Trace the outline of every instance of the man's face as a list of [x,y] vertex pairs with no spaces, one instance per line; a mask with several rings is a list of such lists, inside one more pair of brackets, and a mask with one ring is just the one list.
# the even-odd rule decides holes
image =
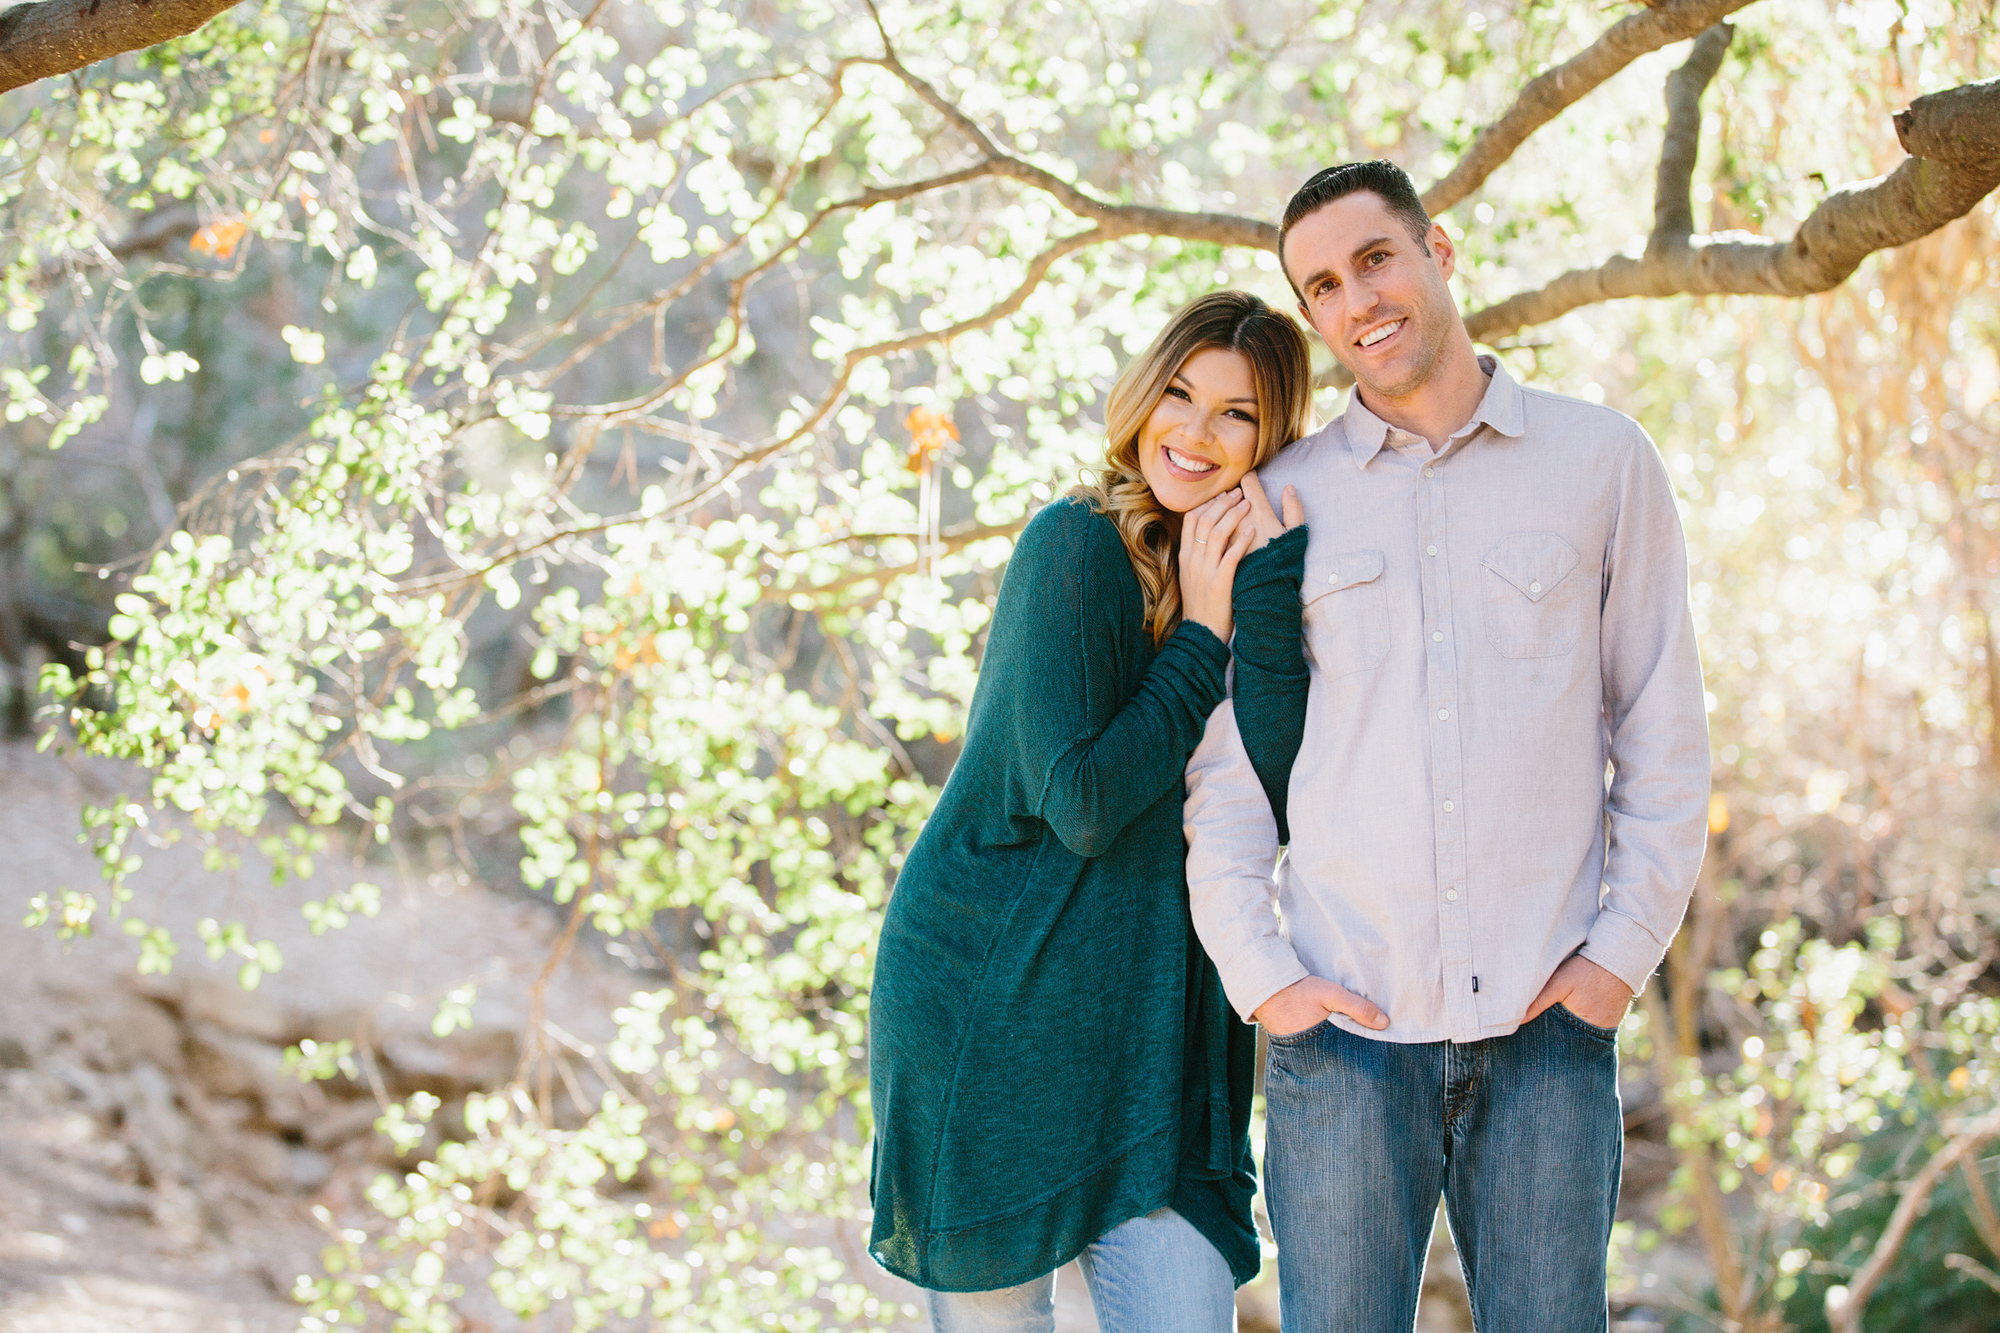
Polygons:
[[1297,223],[1285,238],[1285,269],[1303,295],[1301,312],[1367,394],[1386,399],[1405,399],[1430,381],[1458,316],[1447,285],[1456,255],[1443,229],[1432,225],[1427,249],[1412,236],[1408,225],[1373,191],[1359,190],[1333,201]]

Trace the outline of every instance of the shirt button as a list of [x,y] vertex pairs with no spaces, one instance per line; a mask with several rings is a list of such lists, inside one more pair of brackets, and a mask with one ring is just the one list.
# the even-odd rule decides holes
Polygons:
[[1432,478],[1435,474],[1435,469],[1431,467],[1426,467],[1423,472],[1423,476],[1426,478]]
[[1449,719],[1449,709],[1440,709],[1438,712],[1438,718],[1442,721]]
[[1530,586],[1531,593],[1540,593],[1542,590],[1542,584],[1538,581],[1533,581]]
[[1426,551],[1429,556],[1436,556],[1438,548],[1433,544],[1427,546]]
[[1442,642],[1444,638],[1444,635],[1442,631],[1433,631],[1432,637],[1434,642]]
[[1443,802],[1442,807],[1445,813],[1452,813],[1455,807],[1453,801],[1447,800]]
[[1456,889],[1448,889],[1445,894],[1446,899],[1453,902],[1457,901],[1459,895]]

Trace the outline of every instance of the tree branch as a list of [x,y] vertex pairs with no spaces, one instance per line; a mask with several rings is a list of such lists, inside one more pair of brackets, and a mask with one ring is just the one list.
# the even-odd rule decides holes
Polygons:
[[1482,131],[1454,168],[1422,194],[1424,205],[1435,216],[1468,197],[1537,130],[1642,55],[1705,31],[1752,0],[1670,0],[1656,7],[1629,16],[1609,28],[1583,52],[1529,82],[1502,117]]
[[1615,299],[1689,294],[1810,295],[1839,285],[1873,252],[1908,244],[1966,214],[2000,183],[2000,80],[1989,80],[1918,99],[1895,119],[1900,140],[1912,155],[1886,176],[1837,189],[1814,210],[1790,241],[1774,241],[1733,233],[1702,237],[1640,257],[1616,256],[1596,268],[1565,273],[1541,289],[1516,295],[1466,318],[1473,338],[1488,342],[1524,327],[1549,322],[1578,307]]
[[1687,242],[1694,229],[1690,186],[1698,154],[1701,119],[1700,97],[1719,70],[1733,35],[1733,27],[1719,22],[1697,38],[1686,62],[1667,80],[1667,118],[1656,182],[1655,220],[1647,254]]
[[985,162],[978,174],[1005,177],[1053,195],[1070,212],[1101,224],[1105,239],[1138,234],[1169,236],[1230,246],[1276,250],[1279,228],[1264,220],[1219,213],[1192,213],[1140,205],[1121,205],[1100,200],[1051,172],[1003,151],[981,126],[935,88],[904,65],[884,34],[886,55],[878,62],[975,145]]
[[192,33],[217,15],[233,7],[237,0],[35,0],[0,11],[0,94],[48,77],[64,74],[108,58]]
[[1830,1287],[1826,1297],[1826,1314],[1835,1333],[1861,1333],[1863,1316],[1870,1297],[1895,1258],[1915,1222],[1923,1212],[1937,1183],[1951,1168],[1970,1155],[1974,1157],[1987,1141],[2000,1134],[2000,1107],[1964,1125],[1946,1147],[1933,1156],[1907,1186],[1874,1250],[1847,1287]]

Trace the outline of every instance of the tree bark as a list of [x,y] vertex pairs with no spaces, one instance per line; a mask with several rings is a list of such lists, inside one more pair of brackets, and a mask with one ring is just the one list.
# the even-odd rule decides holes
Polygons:
[[51,76],[61,75],[125,52],[145,48],[195,31],[217,15],[232,7],[238,0],[35,0],[0,11],[0,94]]
[[1468,317],[1467,325],[1475,339],[1489,341],[1528,326],[1546,323],[1582,306],[1615,299],[1695,294],[1803,296],[1829,290],[1845,280],[1871,253],[1908,244],[1966,214],[2000,184],[2000,80],[1988,80],[1917,99],[1894,119],[1900,140],[1912,155],[1886,176],[1842,187],[1829,195],[1787,242],[1730,233],[1706,237],[1663,238],[1642,257],[1616,256],[1595,269],[1570,271],[1538,290],[1517,295]]

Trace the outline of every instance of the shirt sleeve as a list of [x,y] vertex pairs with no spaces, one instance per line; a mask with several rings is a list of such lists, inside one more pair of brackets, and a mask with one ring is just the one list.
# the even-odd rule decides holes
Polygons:
[[[1229,650],[1205,627],[1186,621],[1162,644],[1132,697],[1121,701],[1119,655],[1138,609],[1136,582],[1117,532],[1078,503],[1040,514],[1024,533],[1005,576],[982,674],[998,671],[993,705],[1004,715],[1033,809],[1070,851],[1084,857],[1101,856],[1125,827],[1178,783],[1209,712],[1222,697]],[[989,727],[1003,718],[987,716],[981,723]]]
[[1187,768],[1184,819],[1191,915],[1202,945],[1215,964],[1232,1007],[1247,1021],[1270,996],[1309,974],[1279,928],[1274,871],[1278,852],[1277,827],[1262,785],[1241,742],[1232,702],[1226,701],[1211,714],[1202,739]]
[[1706,847],[1710,768],[1704,687],[1689,602],[1686,544],[1670,481],[1656,447],[1635,424],[1637,438],[1620,483],[1617,510],[1604,567],[1600,645],[1605,727],[1612,772],[1607,801],[1608,835],[1600,910],[1580,953],[1614,973],[1637,995],[1660,961],[1686,910]]
[[1270,806],[1280,844],[1288,843],[1287,798],[1291,772],[1302,742],[1310,680],[1302,643],[1300,589],[1308,537],[1304,524],[1285,532],[1242,560],[1233,587],[1235,629],[1232,698],[1241,741]]

